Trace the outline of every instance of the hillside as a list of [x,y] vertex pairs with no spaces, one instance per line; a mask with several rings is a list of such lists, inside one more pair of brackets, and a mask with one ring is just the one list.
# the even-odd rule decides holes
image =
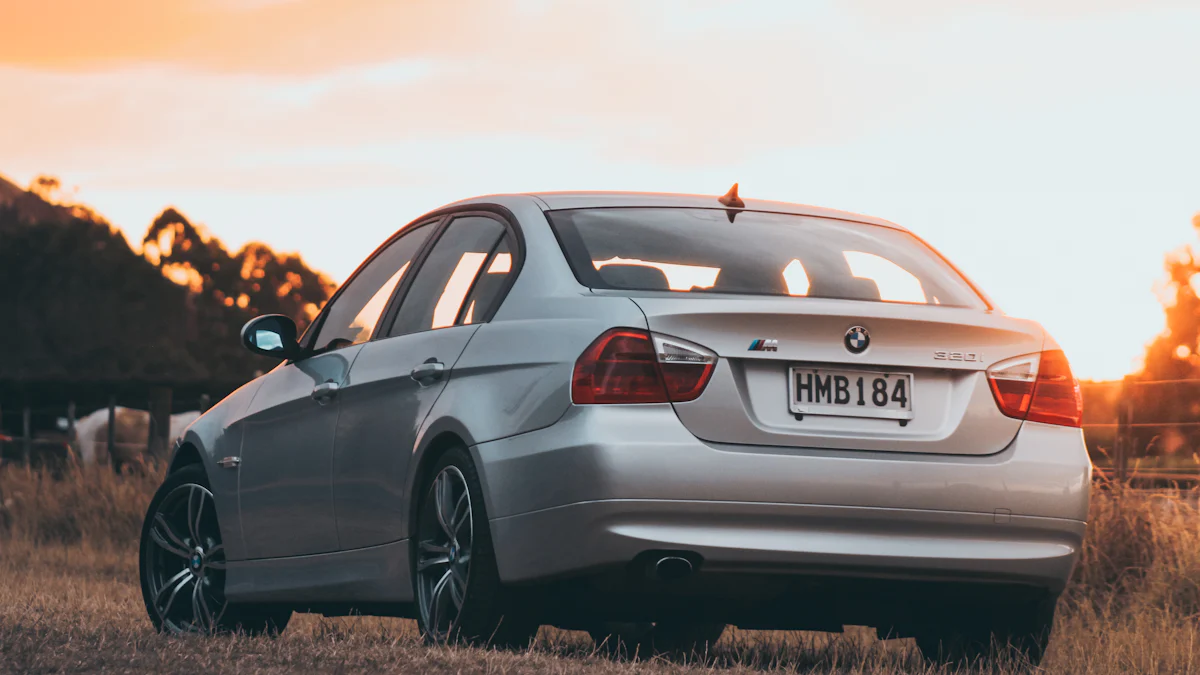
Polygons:
[[24,190],[13,183],[2,175],[0,175],[0,204],[7,204],[23,194]]
[[274,365],[272,361],[251,354],[239,345],[238,330],[256,314],[277,312],[293,316],[303,329],[334,289],[329,279],[307,267],[298,256],[278,254],[265,244],[252,244],[233,254],[174,209],[167,209],[150,225],[142,254],[131,249],[125,238],[102,217],[81,205],[56,203],[0,177],[0,313],[5,329],[0,331],[0,404],[60,398],[66,394],[85,399],[108,391],[139,390],[152,383],[221,395]]
[[[74,205],[52,203],[37,193],[20,187],[0,173],[0,208],[9,208],[14,212],[16,221],[26,224],[53,222],[64,222],[74,218],[103,222],[102,218],[86,207]],[[58,188],[57,180],[47,177],[40,177],[35,183],[42,182],[48,191]]]

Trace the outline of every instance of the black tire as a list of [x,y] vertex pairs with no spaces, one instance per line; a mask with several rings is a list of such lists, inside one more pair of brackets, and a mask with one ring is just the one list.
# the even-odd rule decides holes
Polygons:
[[[539,627],[536,617],[522,606],[516,593],[500,582],[480,481],[471,459],[465,448],[457,447],[444,452],[428,473],[418,504],[411,559],[418,628],[426,642],[433,644],[456,642],[505,648],[526,648],[535,637]],[[437,514],[439,480],[444,480],[454,505],[451,516],[457,515],[465,502],[465,512],[457,521],[452,517],[438,521]],[[463,562],[459,542],[469,553],[468,561]],[[461,542],[469,532],[470,542]]]
[[[224,598],[225,558],[212,495],[205,472],[200,465],[188,465],[167,476],[151,500],[143,525],[139,550],[139,573],[143,598],[150,620],[158,632],[173,634],[214,634],[232,632],[255,634],[277,634],[285,629],[292,614],[291,610],[228,604]],[[190,601],[179,602],[181,592],[191,593]]]
[[1056,594],[1047,596],[1019,605],[992,608],[982,607],[976,609],[981,618],[962,618],[958,621],[921,630],[916,637],[917,645],[925,659],[934,663],[958,665],[1008,659],[1031,666],[1038,666],[1044,657],[1052,630],[1057,598]]
[[725,631],[726,625],[719,623],[701,623],[673,620],[653,622],[606,622],[588,631],[598,648],[611,654],[629,657],[637,656],[647,658],[658,654],[691,656],[708,654]]

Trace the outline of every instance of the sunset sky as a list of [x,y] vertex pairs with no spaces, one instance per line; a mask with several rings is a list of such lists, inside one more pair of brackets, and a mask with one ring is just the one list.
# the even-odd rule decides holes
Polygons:
[[399,225],[445,202],[481,193],[565,189],[620,189],[721,194],[736,180],[745,196],[809,203],[878,215],[905,224],[951,257],[1010,314],[1040,320],[1062,344],[1080,377],[1113,378],[1127,373],[1164,322],[1154,290],[1166,251],[1196,240],[1190,221],[1200,209],[1200,3],[1193,0],[875,0],[753,2],[350,0],[0,0],[0,172],[24,185],[40,173],[54,174],[136,241],[161,209],[172,204],[234,247],[255,239],[294,252],[339,281]]

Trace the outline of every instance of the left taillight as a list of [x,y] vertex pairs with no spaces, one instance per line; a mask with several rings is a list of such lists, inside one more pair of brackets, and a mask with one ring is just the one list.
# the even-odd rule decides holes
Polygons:
[[652,337],[655,346],[656,358],[663,377],[667,394],[672,402],[684,402],[694,400],[702,394],[712,375],[717,361],[717,354],[701,346],[675,338],[654,333]]
[[578,358],[573,372],[571,392],[575,404],[616,404],[682,402],[694,400],[700,396],[712,375],[717,359],[716,354],[700,346],[680,339],[631,328],[614,328],[600,335]]

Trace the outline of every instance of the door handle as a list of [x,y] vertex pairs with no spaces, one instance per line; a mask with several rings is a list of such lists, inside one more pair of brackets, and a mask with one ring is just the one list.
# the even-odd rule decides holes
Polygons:
[[323,405],[329,402],[336,397],[339,387],[338,383],[330,381],[316,385],[312,391],[311,396],[312,399]]
[[440,362],[430,360],[412,369],[410,375],[412,379],[424,386],[431,384],[441,378],[445,370],[445,365]]

